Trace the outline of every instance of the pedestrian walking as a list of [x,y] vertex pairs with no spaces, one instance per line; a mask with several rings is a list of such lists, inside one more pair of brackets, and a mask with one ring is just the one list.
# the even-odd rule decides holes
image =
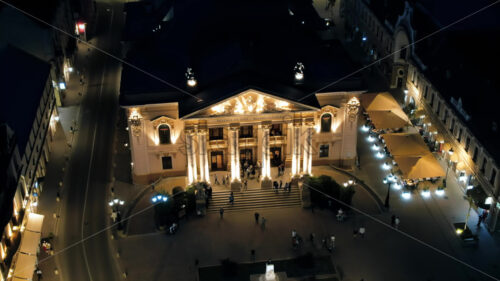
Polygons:
[[289,183],[288,187],[288,191],[290,194],[291,190],[291,183]]
[[37,268],[36,271],[36,273],[38,280],[42,280],[42,276],[43,278],[42,274],[42,270],[39,268]]
[[359,229],[355,228],[353,230],[353,238],[356,238],[358,234],[358,230]]
[[394,227],[395,227],[395,223],[396,217],[397,216],[393,215],[391,217],[391,226]]
[[364,228],[363,226],[359,228],[359,233],[362,238],[364,238],[365,232],[365,230],[366,232],[365,227]]
[[266,223],[267,219],[264,217],[262,217],[261,220],[261,227],[263,231],[265,228]]
[[224,177],[222,177],[222,185],[224,185],[225,187],[226,183],[226,178]]
[[259,220],[259,218],[260,214],[257,212],[254,213],[255,223],[258,224]]
[[223,217],[224,212],[224,208],[221,207],[219,211],[220,215],[221,220]]
[[280,180],[279,185],[279,189],[281,189],[283,184],[282,180]]
[[248,180],[245,180],[244,183],[244,190],[247,190],[248,186]]
[[117,219],[117,212],[115,211],[113,211],[111,215],[111,216],[113,223],[115,223]]
[[219,181],[217,177],[217,174],[214,174],[214,184],[220,185]]
[[315,234],[313,233],[311,233],[309,237],[311,243],[314,243],[315,238]]
[[480,227],[480,225],[483,220],[484,213],[480,214],[478,217],[478,221],[476,226],[479,227]]
[[297,235],[297,233],[295,229],[292,229],[292,238],[295,238]]
[[231,192],[229,198],[229,204],[233,205],[234,203],[234,195],[232,191]]
[[396,216],[394,221],[394,225],[395,229],[398,229],[399,227],[400,221],[399,217]]
[[250,251],[252,261],[255,261],[255,249],[251,249],[251,253]]

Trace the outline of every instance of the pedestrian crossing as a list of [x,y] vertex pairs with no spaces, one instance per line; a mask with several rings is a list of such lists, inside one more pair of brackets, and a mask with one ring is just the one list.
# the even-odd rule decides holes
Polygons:
[[212,197],[209,201],[209,205],[207,211],[209,213],[219,212],[220,208],[224,208],[224,211],[244,211],[261,209],[274,208],[297,207],[301,206],[300,192],[297,188],[293,188],[290,192],[286,191],[286,192],[281,189],[277,193],[272,189],[251,189],[241,192],[234,192],[234,205],[229,204],[230,191],[223,191],[213,192]]

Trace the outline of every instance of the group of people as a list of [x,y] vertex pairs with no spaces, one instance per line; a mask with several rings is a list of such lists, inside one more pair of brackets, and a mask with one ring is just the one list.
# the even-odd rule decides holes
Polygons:
[[283,191],[286,191],[291,192],[291,182],[286,182],[284,186],[283,187],[283,182],[281,179],[278,183],[278,181],[273,181],[273,187],[276,193],[277,193],[280,191],[278,190],[283,188]]

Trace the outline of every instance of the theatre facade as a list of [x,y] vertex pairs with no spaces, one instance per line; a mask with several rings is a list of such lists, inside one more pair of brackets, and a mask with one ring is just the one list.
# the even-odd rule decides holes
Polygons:
[[272,179],[271,169],[283,164],[290,176],[298,176],[311,173],[311,166],[333,164],[343,167],[348,167],[354,164],[356,155],[357,121],[360,91],[318,93],[313,96],[318,105],[314,106],[285,98],[286,93],[272,94],[263,90],[248,88],[225,99],[206,105],[198,110],[188,111],[182,117],[179,110],[182,102],[171,102],[124,106],[128,119],[133,178],[136,183],[148,183],[165,176],[187,176],[187,184],[195,182],[211,182],[210,172],[227,171],[233,183],[241,183],[241,175],[244,162],[257,168],[263,183]]

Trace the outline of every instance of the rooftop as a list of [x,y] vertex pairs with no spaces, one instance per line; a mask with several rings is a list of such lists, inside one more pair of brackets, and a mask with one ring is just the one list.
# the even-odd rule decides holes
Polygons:
[[[317,102],[312,94],[309,99],[299,100],[303,97],[354,71],[356,68],[339,41],[322,41],[317,33],[326,28],[309,1],[299,1],[282,0],[270,2],[264,1],[241,1],[189,0],[174,3],[174,16],[165,27],[153,37],[137,43],[127,56],[126,60],[136,66],[192,94],[195,98],[171,87],[137,70],[123,66],[120,103],[124,106],[168,102],[179,102],[180,117],[247,89],[253,88],[279,96],[316,106]],[[346,90],[353,90],[362,88],[359,76],[355,76],[323,91]],[[305,67],[303,84],[294,84],[294,66],[301,61]],[[187,88],[185,73],[188,67],[192,68],[198,83],[196,88]]]
[[23,155],[33,123],[36,117],[36,113],[50,73],[50,64],[43,61],[21,50],[9,45],[0,49],[0,61],[3,61],[0,65],[0,97],[4,102],[0,103],[0,123],[7,123],[15,134],[20,154]]

